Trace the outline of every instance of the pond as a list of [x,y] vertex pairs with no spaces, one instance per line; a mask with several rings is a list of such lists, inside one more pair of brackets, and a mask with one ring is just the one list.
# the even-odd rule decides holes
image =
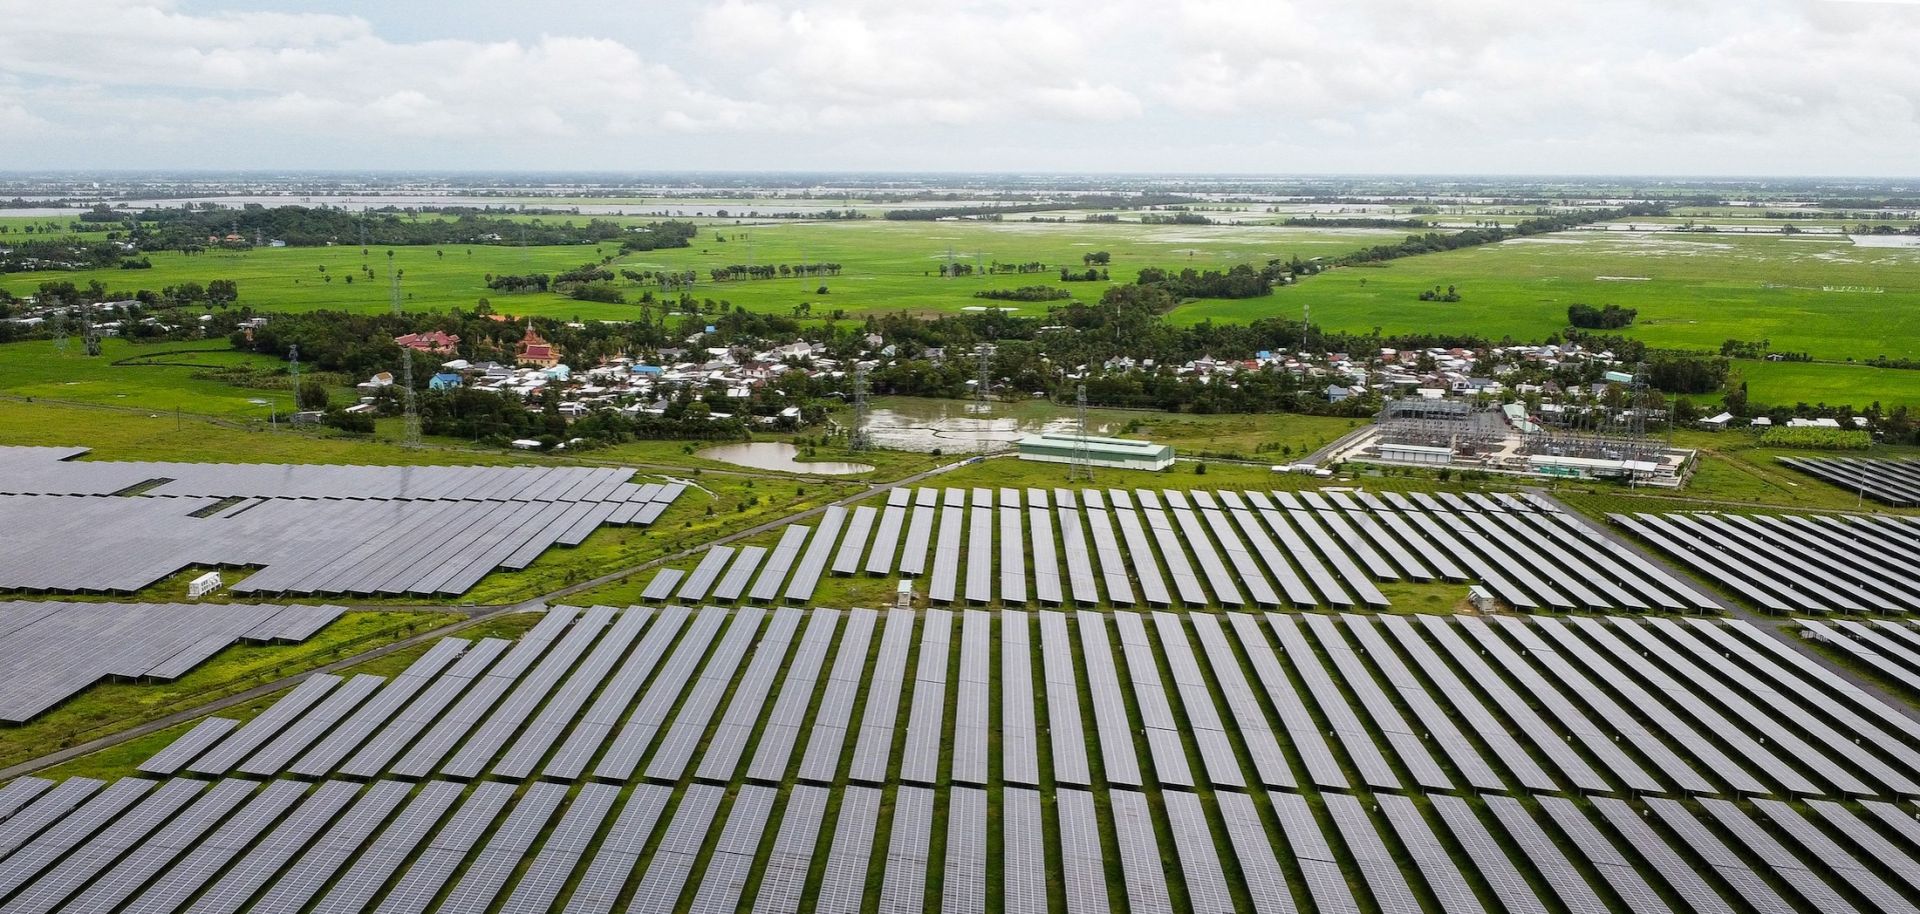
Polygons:
[[697,456],[748,468],[818,475],[846,475],[870,472],[875,468],[866,464],[826,461],[800,461],[798,448],[786,442],[753,442],[723,445],[698,451]]
[[[1011,409],[1004,404],[996,404],[986,413],[977,413],[973,404],[961,401],[901,399],[889,401],[888,406],[871,409],[868,420],[868,430],[875,445],[891,449],[924,452],[940,449],[944,453],[982,453],[1008,449],[1023,436],[1045,433],[1073,433],[1076,429],[1075,419],[1066,416],[1044,419],[1021,418],[1000,414]],[[1115,429],[1110,421],[1090,420],[1089,433],[1096,435],[1112,435]]]

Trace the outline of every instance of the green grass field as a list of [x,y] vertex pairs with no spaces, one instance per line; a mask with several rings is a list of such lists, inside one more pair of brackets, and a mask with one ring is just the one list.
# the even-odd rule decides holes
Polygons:
[[[838,309],[854,314],[899,310],[944,311],[995,303],[1039,315],[1046,304],[987,301],[971,297],[975,291],[1033,285],[1059,286],[1084,299],[1098,298],[1106,283],[1060,283],[1058,266],[1080,266],[1083,254],[1104,249],[1112,254],[1115,281],[1130,281],[1142,266],[1216,268],[1277,258],[1330,256],[1401,237],[1394,230],[1289,228],[1270,226],[1147,226],[1132,224],[991,222],[926,223],[871,220],[742,226],[708,221],[691,248],[645,252],[621,257],[615,270],[696,270],[701,280],[691,294],[763,311],[790,311],[799,302],[809,302],[816,317]],[[153,269],[20,273],[0,276],[0,289],[28,295],[43,281],[101,282],[113,290],[154,289],[186,281],[232,278],[239,286],[242,304],[262,310],[303,311],[327,308],[370,314],[390,308],[385,249],[335,248],[270,248],[189,256],[170,252],[152,253]],[[416,311],[470,308],[486,297],[498,311],[520,315],[616,320],[638,317],[639,306],[580,302],[554,293],[504,294],[486,288],[486,275],[561,272],[617,251],[617,244],[534,247],[488,245],[395,247],[395,262],[404,272],[404,305]],[[732,264],[802,263],[838,262],[845,268],[839,277],[711,283],[707,270]],[[950,248],[959,262],[1044,262],[1055,268],[1047,273],[939,278]],[[653,288],[620,281],[631,301]],[[375,271],[370,282],[360,267]],[[830,294],[815,294],[822,283]]]
[[[1920,249],[1855,247],[1844,238],[1625,234],[1571,232],[1398,260],[1378,266],[1341,269],[1307,279],[1269,300],[1194,303],[1176,310],[1175,319],[1242,320],[1311,303],[1314,321],[1333,330],[1473,333],[1493,339],[1538,340],[1566,328],[1566,309],[1570,303],[1618,304],[1639,309],[1639,318],[1625,333],[1655,346],[1715,350],[1727,339],[1769,340],[1775,349],[1806,352],[1823,359],[1910,357],[1920,353],[1920,330],[1904,314],[1920,303]],[[1417,293],[1435,285],[1456,285],[1464,299],[1458,303],[1420,302]]]
[[1920,406],[1920,371],[1878,368],[1838,363],[1771,362],[1742,360],[1734,364],[1733,383],[1744,381],[1748,384],[1750,400],[1755,403],[1790,406],[1799,403],[1854,406],[1861,409],[1876,401],[1889,408],[1897,405]]

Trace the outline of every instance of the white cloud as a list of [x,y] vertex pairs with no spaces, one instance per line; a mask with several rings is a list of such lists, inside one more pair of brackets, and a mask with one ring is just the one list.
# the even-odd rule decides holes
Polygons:
[[400,34],[382,21],[322,12],[218,12],[169,0],[0,0],[0,127],[19,166],[777,168],[1525,171],[1890,173],[1912,171],[1905,153],[1920,136],[1920,8],[1911,3],[1675,0],[1190,0],[1179,5],[1135,0],[734,0],[696,5],[663,0],[627,10],[604,34],[546,34],[533,7],[516,35]]

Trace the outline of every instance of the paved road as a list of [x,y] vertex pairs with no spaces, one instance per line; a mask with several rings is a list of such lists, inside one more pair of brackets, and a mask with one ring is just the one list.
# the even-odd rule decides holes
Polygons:
[[467,618],[402,640],[373,648],[321,667],[288,676],[241,692],[33,759],[0,770],[0,782],[39,771],[184,723],[288,689],[315,675],[331,673],[457,633],[495,616],[516,612],[540,611],[566,597],[635,575],[719,545],[764,533],[818,515],[833,505],[846,505],[898,487],[912,485],[971,463],[972,458],[944,465],[891,482],[877,484],[861,492],[808,510],[792,514],[634,566],[628,567],[518,603],[487,606],[365,606],[371,610],[433,610],[465,613]]

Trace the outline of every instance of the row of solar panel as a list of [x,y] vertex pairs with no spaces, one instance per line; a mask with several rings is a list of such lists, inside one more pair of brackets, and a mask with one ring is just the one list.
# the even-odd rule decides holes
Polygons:
[[175,679],[237,641],[303,641],[345,612],[342,607],[330,605],[224,605],[81,603],[49,601],[0,601],[0,718],[14,724],[32,719],[91,685],[105,679]]
[[468,500],[639,503],[673,501],[684,487],[681,483],[633,484],[631,469],[603,467],[419,466],[194,463],[137,461],[73,461],[85,449],[16,447],[0,450],[0,494],[63,495],[110,495],[138,487],[148,496],[231,498]]
[[1849,491],[1891,506],[1906,507],[1920,505],[1920,463],[1910,459],[1875,459],[1846,457],[1816,458],[1780,456],[1779,462]]
[[[1803,810],[1778,800],[1698,800],[1432,795],[1422,804],[1404,796],[1270,791],[1159,794],[1160,816],[1142,792],[1058,787],[1048,793],[1014,786],[993,799],[979,787],[867,786],[742,786],[733,793],[712,784],[634,786],[429,782],[325,783],[124,779],[109,784],[78,776],[58,784],[29,777],[0,788],[0,903],[13,914],[126,911],[140,914],[266,912],[500,912],[730,911],[919,912],[937,880],[942,912],[979,912],[989,907],[988,860],[998,836],[1002,911],[1033,912],[1096,914],[1119,908],[1108,887],[1111,870],[1132,912],[1237,912],[1237,896],[1259,914],[1311,909],[1326,912],[1629,911],[1637,913],[1809,910],[1909,914],[1920,885],[1920,826],[1911,812],[1889,803],[1812,801]],[[943,811],[944,854],[934,850]]]
[[1802,619],[1797,622],[1808,636],[1835,647],[1868,667],[1881,678],[1895,683],[1920,696],[1920,631],[1913,623],[1888,620],[1873,620],[1869,623],[1846,620],[1821,621]]
[[1761,608],[1773,612],[1900,612],[1920,610],[1920,525],[1902,516],[1746,515],[1710,513],[1609,514],[1611,521]]
[[[746,765],[749,779],[777,784],[805,742],[799,778],[830,783],[850,735],[855,743],[849,777],[864,784],[887,782],[906,700],[899,781],[934,785],[946,749],[954,783],[990,784],[996,711],[1002,783],[1037,786],[1042,700],[1050,723],[1054,779],[1066,784],[1094,784],[1086,743],[1096,740],[1105,782],[1126,786],[1294,787],[1297,767],[1318,787],[1351,788],[1340,754],[1368,788],[1548,792],[1920,797],[1920,724],[1753,625],[1709,620],[1325,615],[1077,613],[988,611],[947,612],[888,611],[877,651],[871,646],[878,613],[820,611],[668,607],[553,611],[519,642],[444,640],[389,684],[376,677],[313,676],[245,726],[210,719],[144,763],[146,773],[503,778],[697,779],[726,784]],[[1082,685],[1091,697],[1092,728],[1083,727]],[[1188,741],[1199,750],[1200,769],[1188,766]],[[865,681],[865,716],[851,720]],[[1136,732],[1151,752],[1136,758]]]
[[648,600],[808,602],[824,574],[922,577],[931,602],[945,604],[1281,607],[1289,606],[1386,607],[1389,602],[1374,581],[1480,580],[1515,608],[1714,610],[1714,599],[1562,511],[1514,498],[1412,496],[1330,493],[1060,489],[919,488],[911,499],[899,488],[888,505],[827,508],[816,527],[789,525],[771,557],[761,548],[712,547],[692,572],[662,568],[643,593]]
[[453,595],[464,592],[496,568],[523,569],[552,545],[577,545],[602,523],[653,523],[671,502],[399,500],[327,501],[275,498],[252,500],[213,514],[223,504],[220,499],[74,496],[0,496],[0,588],[53,592],[134,592],[192,566],[265,566],[230,586],[233,592],[259,596],[288,594]]

